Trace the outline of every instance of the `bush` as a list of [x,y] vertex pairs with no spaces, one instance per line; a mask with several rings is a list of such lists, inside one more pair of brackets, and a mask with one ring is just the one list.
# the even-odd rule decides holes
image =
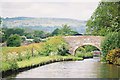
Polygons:
[[35,37],[33,41],[36,43],[38,43],[42,40],[39,38]]
[[2,62],[1,65],[3,66],[0,66],[0,70],[4,71],[12,69],[13,70],[18,69],[18,66],[16,61],[5,61],[7,62]]
[[12,35],[8,38],[7,42],[7,46],[13,47],[17,47],[21,45],[21,37],[19,35],[15,34],[16,35]]
[[115,32],[113,33],[109,33],[109,34],[105,36],[105,38],[101,44],[102,54],[105,58],[107,54],[110,50],[117,48],[120,48],[120,32]]
[[93,57],[93,53],[91,52],[84,53],[77,51],[75,56],[78,57],[86,58],[90,58]]
[[62,47],[58,49],[58,55],[64,56],[68,55],[66,54],[69,53],[67,48],[65,48],[67,47],[63,45]]
[[44,43],[41,53],[42,54],[46,55],[44,56],[53,55],[66,55],[68,49],[67,48],[67,44],[62,37],[58,36],[56,36],[54,37],[49,39]]
[[116,64],[120,65],[120,48],[118,49],[114,49],[110,51],[109,52],[106,57],[106,59],[109,63]]

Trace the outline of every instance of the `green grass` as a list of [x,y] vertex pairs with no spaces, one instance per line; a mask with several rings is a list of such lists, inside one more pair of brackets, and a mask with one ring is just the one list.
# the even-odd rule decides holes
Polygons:
[[89,52],[84,53],[78,52],[77,52],[75,56],[78,57],[93,57],[93,53]]
[[34,65],[47,62],[51,60],[58,60],[69,59],[78,60],[82,60],[82,58],[79,58],[71,56],[46,56],[44,57],[38,57],[30,58],[29,60],[25,60],[17,62],[18,63],[18,67],[21,68]]
[[[65,59],[79,60],[82,60],[83,58],[71,56],[72,55],[67,55],[69,56],[43,56],[39,57],[41,56],[35,57],[31,57],[28,61],[28,59],[20,61],[15,62],[17,63],[17,65],[15,64],[10,63],[6,62],[2,62],[2,68],[0,68],[2,71],[6,71],[12,69],[15,69],[28,67],[39,64],[45,63],[51,60],[57,60],[61,61]],[[11,66],[11,64],[12,64],[12,65]],[[13,68],[13,67],[14,67],[15,68]]]

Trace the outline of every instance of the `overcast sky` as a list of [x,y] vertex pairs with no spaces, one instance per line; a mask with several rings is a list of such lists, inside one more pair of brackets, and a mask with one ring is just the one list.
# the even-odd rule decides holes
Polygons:
[[44,17],[65,18],[69,18],[81,20],[85,20],[89,19],[92,14],[97,7],[99,2],[99,0],[93,0],[89,1],[87,0],[83,1],[77,0],[69,0],[69,2],[65,0],[61,0],[61,2],[55,2],[60,0],[53,1],[55,0],[53,0],[48,2],[48,0],[44,0],[44,3],[43,0],[40,1],[42,2],[35,2],[32,0],[29,1],[29,2],[26,0],[22,1],[22,2],[18,0],[18,3],[16,0],[12,0],[10,3],[9,0],[4,0],[4,1],[0,3],[0,9],[1,7],[0,15],[2,15],[2,17],[20,17],[18,16],[27,17]]

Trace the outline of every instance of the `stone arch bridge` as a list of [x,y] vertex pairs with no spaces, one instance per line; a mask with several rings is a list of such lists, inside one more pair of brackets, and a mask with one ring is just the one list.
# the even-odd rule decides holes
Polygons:
[[73,55],[75,54],[75,51],[78,47],[86,45],[91,45],[96,47],[100,50],[101,50],[100,45],[103,38],[104,37],[98,36],[65,36],[63,37],[65,40],[69,45],[69,53]]

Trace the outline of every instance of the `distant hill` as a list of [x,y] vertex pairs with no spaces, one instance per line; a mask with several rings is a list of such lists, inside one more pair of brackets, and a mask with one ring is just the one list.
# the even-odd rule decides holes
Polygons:
[[16,28],[24,28],[30,30],[42,30],[47,32],[51,32],[55,29],[57,28],[61,28],[62,25],[65,24],[69,25],[71,28],[72,29],[80,33],[85,33],[86,26],[84,25],[86,25],[86,21],[82,21],[73,19],[65,18],[41,18],[27,17],[16,17],[12,18],[2,18],[3,22],[3,26],[1,27]]

